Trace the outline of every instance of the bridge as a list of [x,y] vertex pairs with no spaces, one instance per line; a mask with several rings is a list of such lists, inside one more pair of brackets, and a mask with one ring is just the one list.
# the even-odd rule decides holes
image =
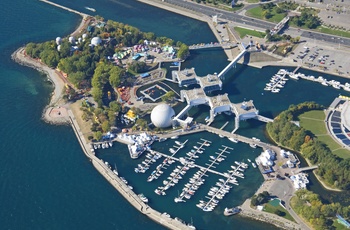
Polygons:
[[258,115],[254,118],[256,119],[263,122],[268,123],[269,122],[273,122],[274,120],[270,118],[260,115]]
[[193,50],[200,49],[210,48],[221,47],[225,49],[228,48],[232,48],[237,47],[237,44],[235,43],[229,43],[231,42],[224,43],[220,43],[216,42],[214,43],[212,42],[210,43],[194,44],[190,46],[189,45],[189,50]]
[[299,168],[293,171],[296,175],[297,174],[305,171],[313,170],[318,168],[318,165],[315,165],[311,166]]
[[270,32],[270,35],[274,35],[280,32],[280,31],[285,25],[289,20],[290,18],[291,17],[287,16],[281,20]]
[[244,56],[247,51],[246,47],[245,46],[241,53],[237,55],[237,57],[233,60],[219,73],[218,77],[221,79],[222,79],[222,78],[236,63]]

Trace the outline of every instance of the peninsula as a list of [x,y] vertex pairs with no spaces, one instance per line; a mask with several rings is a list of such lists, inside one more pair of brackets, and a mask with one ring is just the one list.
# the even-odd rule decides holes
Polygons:
[[[188,55],[189,47],[177,41],[176,47],[170,46],[175,42],[165,38],[157,38],[151,33],[142,33],[135,28],[101,20],[45,0],[42,1],[78,14],[83,17],[82,24],[66,39],[58,38],[51,43],[55,48],[56,57],[41,55],[33,58],[34,49],[46,49],[45,44],[41,47],[32,44],[17,50],[12,57],[17,62],[45,72],[54,84],[55,88],[51,101],[43,116],[46,121],[57,124],[65,123],[71,125],[84,152],[98,171],[138,210],[156,222],[170,229],[194,229],[193,224],[186,224],[178,218],[172,218],[166,213],[161,213],[151,208],[143,198],[136,194],[109,164],[95,156],[95,150],[100,147],[107,148],[114,140],[128,145],[131,157],[137,159],[151,142],[204,131],[214,133],[221,137],[225,137],[234,142],[245,142],[253,148],[262,148],[265,154],[270,154],[267,164],[272,160],[283,163],[285,157],[277,153],[285,151],[277,146],[262,142],[256,138],[249,138],[235,134],[241,120],[256,119],[265,122],[272,122],[272,119],[259,115],[252,101],[232,104],[226,95],[208,96],[211,91],[221,90],[222,80],[229,69],[243,58],[250,48],[238,39],[235,32],[219,23],[212,23],[211,18],[186,11],[186,15],[208,22],[219,41],[226,40],[219,45],[229,47],[224,49],[231,62],[222,72],[200,77],[191,69],[181,70],[181,61]],[[289,188],[288,193],[279,191],[278,197],[286,202],[286,208],[293,217],[295,222],[287,220],[274,214],[258,211],[250,207],[248,199],[242,206],[242,215],[265,221],[285,229],[310,229],[290,208],[289,200],[295,190],[289,181],[272,180],[265,173],[268,168],[282,175],[295,173],[290,169],[279,169],[276,162],[275,167],[266,167],[263,156],[255,161],[266,180],[256,193],[258,195],[265,191],[271,191],[278,183]],[[243,172],[246,165],[238,161],[229,173],[222,173],[214,170],[210,167],[205,167],[195,164],[194,159],[197,153],[202,154],[202,146],[192,152],[189,161],[159,152],[149,150],[151,158],[163,157],[168,161],[179,161],[183,166],[180,171],[193,167],[203,172],[210,172],[223,176],[220,191],[228,191],[230,186],[226,184],[238,177],[244,178]],[[148,129],[147,121],[140,118],[135,122],[136,114],[147,114],[152,109],[151,120],[154,125],[152,135],[148,132],[147,142],[130,144],[125,136],[140,135],[140,131]],[[235,114],[235,130],[229,132],[210,126],[218,113]],[[205,124],[195,123],[192,118],[184,115],[192,108],[190,107],[205,104],[210,106],[210,115]],[[114,28],[117,32],[119,26],[133,36],[135,31],[140,34],[143,44],[135,44],[128,40],[119,41],[129,46],[120,47],[118,38],[112,36]],[[88,76],[70,70],[81,58],[96,68],[91,71],[91,86],[87,82]],[[108,134],[116,120],[116,114],[124,113],[122,120],[126,127],[116,136]],[[174,82],[181,86],[196,84],[200,85],[200,89],[175,91],[168,85],[159,80]],[[172,72],[172,79],[166,79],[164,69],[156,68],[166,61],[173,64],[179,69]],[[170,106],[165,108],[160,100],[171,104],[187,102],[187,106],[176,116]],[[199,205],[202,210],[212,211],[217,203],[213,196],[210,200]],[[263,65],[274,64],[277,58],[267,55],[259,58],[269,61],[259,63]],[[167,186],[156,189],[156,193],[163,194],[177,178],[173,177]],[[117,52],[111,55],[101,47],[118,47]],[[230,150],[226,148],[212,161],[212,165],[221,159],[221,155]],[[115,98],[120,99],[129,110],[124,112]],[[133,130],[126,125],[134,121],[140,130]],[[142,0],[163,8],[168,7],[159,2]],[[190,190],[186,190],[180,200],[195,191],[193,185]],[[131,73],[135,79],[131,84],[125,84]],[[85,49],[95,52],[94,56],[88,56]],[[297,165],[298,159],[292,153],[289,159],[294,159]],[[138,166],[139,171],[147,170],[145,166]],[[224,196],[216,191],[212,192],[217,197]],[[92,86],[90,93],[82,89]],[[202,145],[210,145],[209,141],[203,140]],[[102,61],[96,63],[91,60],[98,58]],[[184,12],[173,7],[172,11],[178,12]],[[185,143],[179,143],[178,152]],[[176,93],[181,98],[174,100]],[[143,96],[138,96],[135,92],[141,92]],[[113,29],[106,31],[105,26]],[[170,125],[175,129],[167,130]],[[147,74],[139,74],[146,70]],[[286,65],[285,61],[278,64]],[[123,68],[128,66],[128,72]],[[144,62],[137,62],[140,58]],[[146,86],[150,88],[141,89]],[[199,179],[194,180],[199,183]],[[98,52],[101,56],[97,57]]]

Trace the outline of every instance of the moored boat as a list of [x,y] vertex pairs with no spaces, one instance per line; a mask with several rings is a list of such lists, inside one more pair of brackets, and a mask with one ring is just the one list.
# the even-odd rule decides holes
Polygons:
[[226,207],[224,210],[224,215],[227,216],[234,215],[240,212],[242,210],[238,207],[228,208]]

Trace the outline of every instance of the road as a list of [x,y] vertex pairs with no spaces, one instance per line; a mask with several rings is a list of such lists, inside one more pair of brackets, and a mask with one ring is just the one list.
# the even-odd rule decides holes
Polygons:
[[[197,12],[201,13],[208,16],[219,15],[221,19],[231,21],[235,23],[241,24],[254,27],[261,28],[261,30],[272,29],[278,23],[273,23],[257,19],[252,18],[235,13],[222,10],[207,6],[202,4],[198,4],[190,1],[168,0],[164,0],[164,2],[184,8]],[[292,34],[290,35],[300,34],[304,38],[310,39],[313,41],[321,41],[326,42],[337,45],[339,44],[347,46],[350,46],[350,39],[348,38],[331,35],[324,34],[316,32],[289,27],[287,31],[284,32],[287,34]]]

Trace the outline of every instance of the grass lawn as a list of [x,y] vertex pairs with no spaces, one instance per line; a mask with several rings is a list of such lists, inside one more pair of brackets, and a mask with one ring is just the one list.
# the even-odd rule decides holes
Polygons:
[[261,1],[259,0],[245,0],[249,3],[259,3]]
[[240,34],[240,38],[242,38],[246,36],[247,35],[256,37],[260,38],[264,38],[266,34],[263,32],[258,31],[244,28],[238,27],[234,27],[235,30]]
[[298,119],[300,120],[300,125],[307,130],[311,131],[311,132],[317,136],[317,139],[327,145],[328,147],[332,152],[334,154],[344,159],[350,158],[350,151],[343,149],[341,145],[334,140],[333,139],[330,135],[328,135],[326,127],[324,120],[325,119],[325,115],[323,111],[321,110],[312,110],[314,111],[309,111],[299,115]]
[[291,215],[289,214],[287,210],[286,210],[282,207],[280,205],[275,207],[275,206],[272,205],[268,203],[264,205],[264,209],[262,209],[266,212],[275,214],[275,210],[279,210],[284,213],[286,214],[283,216],[282,217],[291,221],[295,222],[295,221]]
[[314,111],[309,111],[299,115],[298,119],[300,120],[300,125],[306,129],[311,131],[312,133],[316,135],[327,134],[327,132],[324,120],[325,119],[325,115],[323,111],[321,110],[312,110]]
[[253,8],[248,10],[246,13],[249,16],[265,20],[272,22],[278,23],[279,22],[286,16],[286,13],[277,14],[275,10],[275,7],[272,11],[272,17],[268,19],[266,19],[262,16],[263,10],[260,6]]
[[348,32],[332,29],[320,26],[320,27],[316,29],[318,32],[334,35],[339,36],[346,37],[350,38],[350,32]]

